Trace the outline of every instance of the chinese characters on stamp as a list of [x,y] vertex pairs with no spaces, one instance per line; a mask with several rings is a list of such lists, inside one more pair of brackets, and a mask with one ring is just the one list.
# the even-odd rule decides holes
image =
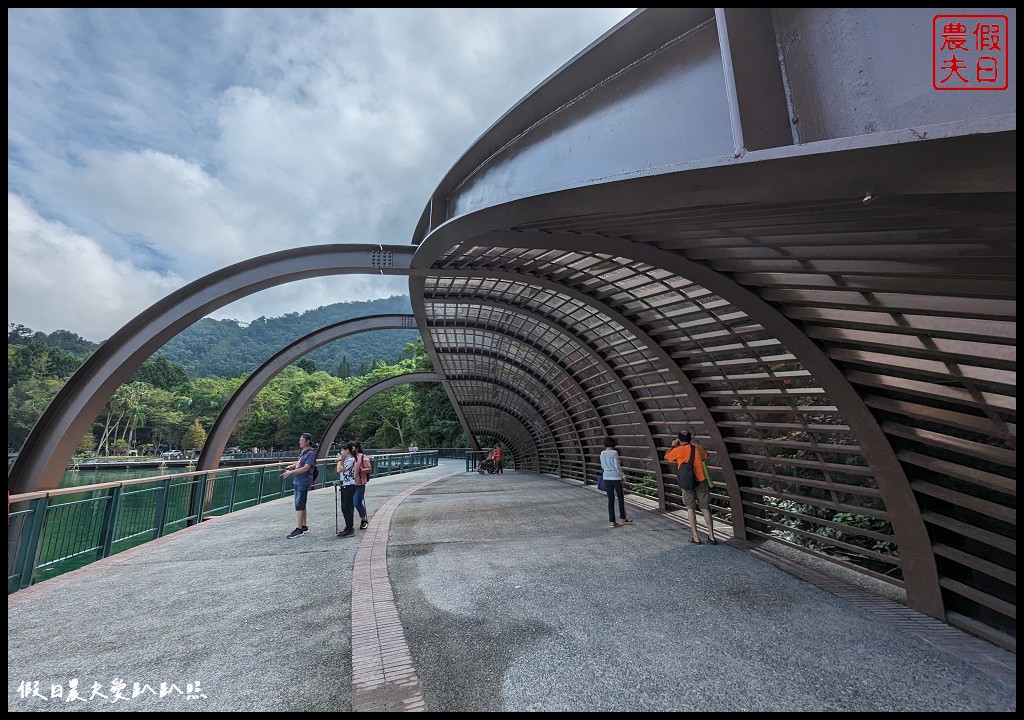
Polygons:
[[1009,56],[1009,28],[1008,17],[1004,15],[936,15],[933,19],[933,87],[937,90],[1004,90],[1008,88]]

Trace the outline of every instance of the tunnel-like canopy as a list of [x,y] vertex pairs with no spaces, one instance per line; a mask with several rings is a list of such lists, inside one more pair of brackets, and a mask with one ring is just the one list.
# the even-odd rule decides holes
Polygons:
[[[1006,92],[943,92],[932,87],[933,11],[921,9],[681,9],[638,10],[516,105],[468,150],[434,192],[417,230],[413,267],[432,271],[411,279],[414,308],[434,362],[474,434],[502,435],[522,466],[585,481],[596,473],[603,435],[616,436],[628,482],[638,489],[654,480],[663,509],[679,509],[680,497],[662,455],[676,432],[690,428],[712,452],[712,464],[725,481],[715,498],[716,514],[746,538],[772,537],[905,587],[910,605],[1015,650],[1015,290],[1015,66]],[[527,394],[494,386],[504,379]]]
[[[500,438],[518,468],[592,483],[603,437],[616,437],[629,490],[674,513],[682,502],[664,453],[677,432],[690,429],[712,454],[715,516],[746,540],[769,538],[905,589],[908,605],[1015,651],[1016,482],[1015,55],[1006,91],[948,92],[932,86],[934,12],[923,9],[772,9],[656,8],[637,11],[581,53],[505,114],[460,158],[430,197],[410,247],[324,245],[253,259],[203,278],[150,308],[107,341],[62,390],[30,435],[8,477],[12,492],[54,487],[82,434],[117,386],[167,339],[214,308],[271,285],[317,275],[371,271],[409,275],[414,315],[436,372],[470,438]],[[268,362],[245,396],[300,353],[301,343]],[[347,330],[334,327],[304,341],[311,346]],[[241,397],[222,422],[228,428],[246,400]],[[1015,27],[1015,9],[1003,9],[1009,25]]]

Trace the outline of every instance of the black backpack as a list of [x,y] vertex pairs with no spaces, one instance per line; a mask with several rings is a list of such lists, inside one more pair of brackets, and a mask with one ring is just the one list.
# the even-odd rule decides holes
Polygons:
[[313,482],[316,482],[320,474],[320,471],[318,465],[314,465],[312,471]]
[[697,447],[691,443],[691,451],[689,460],[685,463],[679,465],[677,469],[677,482],[682,490],[693,491],[697,484],[697,479],[695,471],[695,459],[697,452]]

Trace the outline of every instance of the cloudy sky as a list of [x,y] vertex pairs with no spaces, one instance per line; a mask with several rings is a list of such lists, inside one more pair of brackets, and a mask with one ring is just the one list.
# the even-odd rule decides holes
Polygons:
[[[341,9],[337,10],[155,9],[8,9],[8,321],[39,331],[69,330],[93,341],[102,341],[148,306],[190,281],[241,260],[290,247],[337,242],[407,244],[431,192],[463,152],[510,107],[634,9]],[[361,275],[307,280],[258,293],[220,309],[213,317],[251,321],[343,301],[370,299],[408,293],[408,279]]]

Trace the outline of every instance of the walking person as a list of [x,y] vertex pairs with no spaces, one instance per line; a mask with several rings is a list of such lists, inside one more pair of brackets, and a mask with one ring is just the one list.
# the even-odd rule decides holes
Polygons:
[[[614,439],[607,436],[604,441],[604,449],[599,456],[602,468],[602,476],[608,500],[608,513],[611,527],[617,527],[628,524],[632,524],[632,520],[627,517],[624,500],[624,492],[622,482],[624,478],[621,468],[619,454],[616,448],[616,443]],[[616,522],[615,509],[616,497],[618,501],[619,515],[621,522]]]
[[355,440],[354,445],[356,464],[355,487],[353,498],[353,504],[360,517],[360,530],[365,530],[368,526],[367,512],[364,500],[366,485],[372,473],[372,463],[369,457],[364,453],[360,442]]
[[356,486],[356,452],[354,443],[350,442],[343,446],[338,456],[336,468],[339,475],[338,482],[340,486],[342,515],[345,523],[345,528],[338,533],[338,537],[350,537],[354,535],[354,498]]
[[493,451],[494,454],[493,459],[498,474],[503,474],[504,467],[503,464],[503,450],[502,446],[499,442],[495,447]]
[[714,545],[718,544],[714,534],[713,519],[709,506],[710,502],[710,492],[704,472],[704,463],[709,453],[700,445],[692,442],[692,435],[689,431],[679,432],[665,456],[666,461],[676,463],[678,479],[684,465],[690,465],[695,476],[693,489],[689,489],[680,481],[683,503],[688,512],[688,519],[692,534],[691,543],[702,544],[698,533],[696,521],[696,507],[700,508],[705,519],[708,537],[707,543]]
[[287,539],[294,539],[309,531],[307,524],[307,513],[306,509],[308,494],[314,480],[313,471],[316,464],[316,451],[312,441],[312,435],[304,431],[299,437],[300,454],[297,460],[287,465],[281,477],[292,477],[294,489],[294,505],[297,515],[297,524],[294,530],[287,535]]

